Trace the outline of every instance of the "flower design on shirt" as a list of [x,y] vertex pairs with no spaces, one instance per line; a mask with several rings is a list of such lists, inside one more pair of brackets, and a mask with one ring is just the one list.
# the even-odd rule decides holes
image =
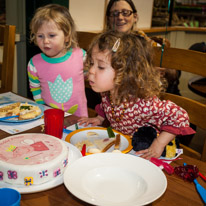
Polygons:
[[55,101],[62,104],[62,108],[63,110],[63,103],[67,102],[71,97],[73,89],[73,83],[72,78],[67,79],[64,83],[63,79],[61,78],[61,74],[60,76],[59,74],[54,82],[55,83],[49,82],[48,83],[51,95],[54,100]]

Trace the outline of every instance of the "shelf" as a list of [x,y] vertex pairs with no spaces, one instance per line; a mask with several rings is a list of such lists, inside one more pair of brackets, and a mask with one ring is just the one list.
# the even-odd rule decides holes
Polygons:
[[195,13],[189,12],[176,12],[178,16],[190,16],[191,17],[192,16],[197,17],[206,18],[206,13],[204,14]]
[[201,8],[201,9],[205,7],[206,7],[206,4],[195,4],[197,5],[191,4],[185,4],[183,5],[176,5],[175,8]]
[[171,1],[170,12],[166,11],[168,10],[167,5],[168,1],[164,0],[164,4],[158,4],[161,0],[154,0],[152,26],[162,26],[167,21],[169,26],[185,26],[186,24],[190,24],[194,23],[194,25],[202,27],[206,27],[206,3],[202,4],[180,4],[175,2],[175,0]]

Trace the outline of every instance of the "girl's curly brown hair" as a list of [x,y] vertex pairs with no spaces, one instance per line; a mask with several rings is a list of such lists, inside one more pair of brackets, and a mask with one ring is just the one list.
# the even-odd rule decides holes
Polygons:
[[44,22],[54,21],[58,28],[64,32],[65,37],[69,37],[69,41],[65,45],[67,49],[74,48],[78,46],[75,24],[69,12],[68,8],[65,7],[60,5],[54,4],[48,4],[48,5],[41,7],[36,10],[35,14],[30,23],[30,41],[35,43],[36,45],[36,34]]
[[[90,69],[90,63],[92,60],[92,50],[95,45],[98,45],[99,50],[102,51],[108,50],[111,51],[111,65],[115,71],[114,85],[114,94],[112,98],[115,104],[119,104],[124,101],[135,100],[138,98],[142,98],[147,99],[154,96],[158,96],[161,90],[160,77],[159,72],[154,68],[153,63],[153,53],[151,45],[147,41],[133,33],[127,34],[116,33],[112,31],[109,31],[99,35],[94,39],[89,48],[87,55],[86,65]],[[120,39],[120,44],[116,52],[112,51],[113,46],[119,37]]]

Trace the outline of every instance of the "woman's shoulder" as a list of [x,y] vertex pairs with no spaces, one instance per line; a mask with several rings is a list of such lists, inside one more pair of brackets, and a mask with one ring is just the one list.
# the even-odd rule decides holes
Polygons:
[[144,40],[150,43],[151,43],[151,45],[155,47],[160,46],[159,44],[149,37],[147,35],[144,31],[140,30],[135,30],[133,33],[139,38],[142,40]]

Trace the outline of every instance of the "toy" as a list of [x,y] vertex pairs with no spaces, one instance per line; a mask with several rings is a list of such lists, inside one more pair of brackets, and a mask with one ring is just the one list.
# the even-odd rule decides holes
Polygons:
[[[157,131],[152,127],[146,126],[138,128],[138,131],[133,134],[132,143],[133,149],[134,151],[138,151],[143,150],[149,148],[153,141],[158,135]],[[161,156],[168,158],[172,158],[176,156],[176,149],[179,148],[179,144],[176,138],[170,142],[168,144],[165,148]]]

